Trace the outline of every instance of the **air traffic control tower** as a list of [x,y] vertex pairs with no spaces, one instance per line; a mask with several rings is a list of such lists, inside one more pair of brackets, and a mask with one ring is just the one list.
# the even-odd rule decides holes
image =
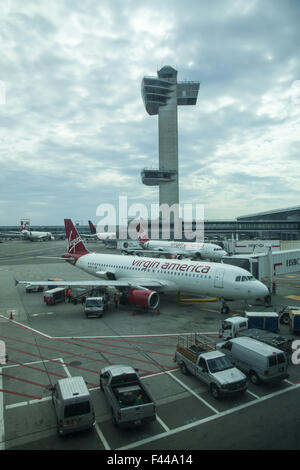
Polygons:
[[200,82],[191,81],[177,82],[177,71],[170,66],[165,66],[157,72],[157,78],[145,76],[142,81],[142,97],[147,112],[151,115],[158,115],[159,143],[159,169],[154,169],[144,168],[141,173],[142,181],[145,185],[159,185],[159,205],[168,204],[170,208],[174,204],[179,204],[178,165],[178,126],[177,109],[178,105],[196,105]]

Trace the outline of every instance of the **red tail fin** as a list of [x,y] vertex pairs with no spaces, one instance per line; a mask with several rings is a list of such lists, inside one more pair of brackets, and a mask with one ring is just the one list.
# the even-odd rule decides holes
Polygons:
[[96,234],[96,229],[93,223],[89,220],[88,222],[89,224],[91,234]]
[[75,257],[77,256],[81,256],[89,253],[89,252],[86,248],[71,219],[64,219],[66,235],[66,237],[68,245],[68,254],[69,254]]
[[146,232],[145,231],[142,226],[140,222],[136,227],[136,229],[139,235],[138,239],[141,244],[145,243],[145,242],[149,241],[149,239]]
[[21,231],[27,230],[27,226],[28,222],[26,224],[26,221],[21,220]]

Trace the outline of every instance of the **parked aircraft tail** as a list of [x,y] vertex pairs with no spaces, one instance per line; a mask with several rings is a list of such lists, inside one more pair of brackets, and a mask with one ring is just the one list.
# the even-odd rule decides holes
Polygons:
[[74,257],[75,258],[89,253],[84,244],[73,223],[71,219],[64,219],[66,235],[66,237],[68,245],[68,253],[69,257],[70,255]]
[[141,224],[140,222],[138,225],[137,223],[136,229],[139,235],[138,239],[141,244],[145,244],[144,243],[149,241],[147,234]]
[[92,235],[96,234],[96,228],[93,223],[89,220],[88,222],[89,224],[91,234],[94,234]]

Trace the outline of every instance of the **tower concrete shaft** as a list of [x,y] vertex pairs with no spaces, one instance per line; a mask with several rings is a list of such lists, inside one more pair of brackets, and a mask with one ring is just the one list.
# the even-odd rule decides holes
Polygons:
[[141,173],[143,183],[147,185],[159,185],[159,205],[166,204],[170,207],[174,204],[179,204],[178,157],[178,116],[177,109],[178,105],[196,105],[200,82],[177,82],[177,71],[170,66],[165,66],[157,72],[157,77],[144,77],[142,83],[142,95],[146,111],[151,115],[158,115],[159,149],[159,169],[154,169],[144,168]]

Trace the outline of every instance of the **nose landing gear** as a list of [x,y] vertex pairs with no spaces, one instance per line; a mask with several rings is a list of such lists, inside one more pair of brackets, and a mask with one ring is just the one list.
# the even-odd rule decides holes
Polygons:
[[229,314],[230,310],[230,309],[226,303],[227,302],[223,301],[221,309],[221,314]]

